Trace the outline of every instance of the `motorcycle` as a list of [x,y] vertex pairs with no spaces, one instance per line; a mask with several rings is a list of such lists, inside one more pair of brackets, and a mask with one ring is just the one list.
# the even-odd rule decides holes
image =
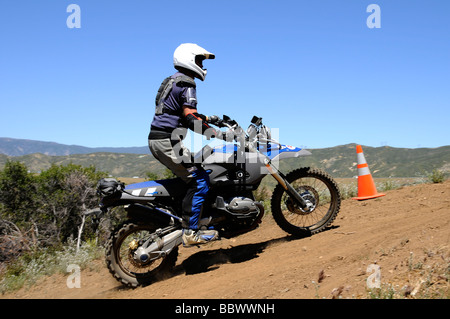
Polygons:
[[[234,143],[211,147],[207,145],[191,159],[199,169],[204,169],[210,176],[210,190],[203,209],[209,215],[200,217],[199,228],[218,230],[221,238],[229,238],[257,229],[264,215],[264,207],[262,203],[255,200],[253,193],[268,173],[278,181],[271,198],[271,210],[273,218],[280,228],[294,236],[301,237],[310,236],[323,230],[333,222],[339,211],[341,202],[339,189],[332,177],[322,170],[306,167],[298,168],[285,175],[274,165],[281,159],[311,155],[308,150],[281,144],[271,137],[270,129],[262,123],[262,118],[254,116],[248,128],[245,132],[237,122],[225,115],[218,123],[218,127],[227,127],[234,137]],[[150,284],[160,274],[171,270],[175,265],[178,254],[178,248],[182,243],[181,208],[182,200],[186,193],[187,185],[179,178],[149,181],[126,185],[110,177],[99,181],[97,191],[101,199],[99,209],[89,212],[97,214],[107,213],[115,207],[122,206],[127,214],[127,219],[113,231],[106,245],[106,263],[109,270],[116,279],[126,286],[133,287]]]

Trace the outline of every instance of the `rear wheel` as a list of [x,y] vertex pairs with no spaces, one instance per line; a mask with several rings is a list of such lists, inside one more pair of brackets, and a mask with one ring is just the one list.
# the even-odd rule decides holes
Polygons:
[[304,168],[300,168],[289,173],[285,178],[303,198],[311,203],[310,209],[302,209],[295,199],[289,195],[281,185],[277,185],[273,193],[271,202],[272,214],[277,224],[285,231],[293,235],[304,237],[317,233],[323,230],[333,222],[339,212],[341,199],[338,187],[335,181],[326,173],[318,169]]
[[178,247],[174,248],[168,255],[152,261],[143,262],[133,259],[134,253],[139,246],[143,244],[158,227],[147,223],[136,223],[131,221],[127,221],[118,227],[111,236],[106,245],[106,262],[109,270],[114,277],[123,284],[130,287],[135,287],[149,284],[156,279],[160,275],[172,269],[175,265],[178,254]]

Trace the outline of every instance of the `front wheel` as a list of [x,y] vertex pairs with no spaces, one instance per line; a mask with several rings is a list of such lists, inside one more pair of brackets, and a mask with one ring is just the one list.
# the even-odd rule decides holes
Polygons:
[[277,185],[273,193],[271,201],[272,214],[277,224],[285,231],[293,235],[303,237],[312,235],[323,230],[333,222],[339,211],[341,202],[339,189],[335,181],[326,173],[318,169],[306,168],[300,168],[289,173],[286,177],[287,182],[291,184],[304,200],[309,201],[310,205],[308,208],[302,209],[295,199],[289,195],[281,185]]

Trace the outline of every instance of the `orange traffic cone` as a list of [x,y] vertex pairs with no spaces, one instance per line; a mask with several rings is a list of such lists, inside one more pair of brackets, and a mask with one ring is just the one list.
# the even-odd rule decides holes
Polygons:
[[351,198],[357,200],[365,200],[385,196],[385,194],[379,193],[377,192],[375,184],[372,177],[367,163],[364,156],[361,145],[356,145],[357,158],[358,180],[358,197]]

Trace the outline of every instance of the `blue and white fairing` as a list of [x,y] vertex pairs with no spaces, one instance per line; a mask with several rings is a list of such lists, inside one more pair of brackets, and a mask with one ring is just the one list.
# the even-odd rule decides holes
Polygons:
[[[288,145],[279,144],[271,143],[261,144],[258,148],[258,152],[266,156],[271,160],[278,160],[288,158],[312,155],[309,151],[301,148]],[[226,144],[213,148],[213,153],[221,153],[232,154],[238,150],[238,146],[231,144]]]
[[267,156],[272,160],[282,159],[303,156],[307,156],[312,154],[308,151],[298,147],[287,145],[270,143],[266,143],[259,147],[259,152]]
[[[259,146],[259,152],[245,152],[248,176],[246,182],[253,183],[258,183],[268,172],[265,166],[265,161],[268,157],[272,162],[283,159],[311,155],[309,151],[296,147],[272,143]],[[186,191],[186,184],[176,178],[174,179],[150,181],[127,185],[125,189],[126,193],[122,194],[122,199],[126,199],[130,197],[138,197],[144,199],[155,199],[159,197],[165,197],[169,196],[176,197],[183,195]],[[234,154],[238,151],[238,146],[233,144],[218,145],[212,149],[211,155],[202,161],[206,169],[210,170],[210,178],[213,185],[219,181],[226,181],[228,178],[226,165],[235,165],[235,158]]]

